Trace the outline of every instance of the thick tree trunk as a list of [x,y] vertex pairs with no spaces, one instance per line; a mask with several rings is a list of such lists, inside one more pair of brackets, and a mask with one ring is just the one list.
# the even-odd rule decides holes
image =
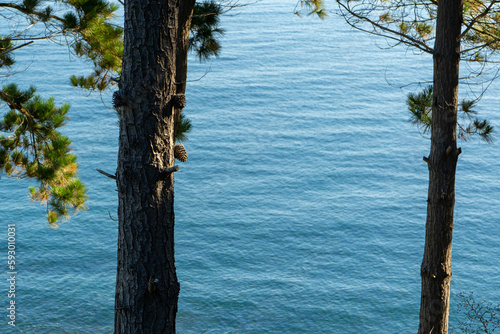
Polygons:
[[460,41],[462,18],[462,0],[440,0],[438,6],[434,60],[434,77],[431,150],[428,161],[429,169],[429,183],[425,246],[424,255],[421,270],[422,285],[419,334],[443,334],[448,332],[449,300],[450,294],[452,239],[455,196],[455,180],[456,166],[459,153],[456,140]]
[[117,103],[120,107],[120,129],[117,180],[119,200],[118,216],[119,220],[118,261],[115,308],[115,333],[175,333],[175,320],[179,290],[174,261],[174,182],[173,173],[164,173],[165,169],[174,165],[174,109],[171,96],[179,92],[176,86],[176,71],[178,48],[183,47],[186,36],[179,35],[180,31],[189,34],[189,29],[180,29],[179,24],[188,24],[195,0],[169,0],[161,1],[127,0],[125,4],[125,21],[123,66]]

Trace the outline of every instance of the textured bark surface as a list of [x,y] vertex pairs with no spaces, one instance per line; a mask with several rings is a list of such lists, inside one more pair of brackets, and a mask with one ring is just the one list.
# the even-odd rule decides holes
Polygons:
[[117,278],[115,306],[115,333],[175,333],[175,320],[179,290],[174,261],[174,182],[173,173],[165,174],[164,170],[174,165],[174,108],[170,97],[178,92],[184,93],[184,86],[180,91],[176,85],[177,50],[186,46],[184,41],[187,37],[179,34],[189,34],[189,23],[194,1],[190,0],[172,0],[158,1],[130,0],[125,2],[125,19],[123,69],[119,87],[125,102],[120,109],[120,129],[117,180],[119,203],[118,213],[119,221]]
[[450,293],[452,240],[455,194],[455,177],[457,161],[459,153],[456,140],[460,41],[462,18],[462,0],[440,0],[438,6],[434,60],[434,97],[432,113],[432,127],[431,150],[429,158],[429,181],[426,231],[424,255],[421,270],[422,283],[419,334],[442,334],[448,332],[449,301]]

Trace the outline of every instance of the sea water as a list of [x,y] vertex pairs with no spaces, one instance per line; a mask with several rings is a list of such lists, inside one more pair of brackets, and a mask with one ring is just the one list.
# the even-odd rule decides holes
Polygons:
[[[176,265],[181,286],[177,323],[178,333],[416,333],[420,298],[420,266],[423,254],[428,172],[422,157],[429,155],[429,137],[410,124],[405,102],[406,94],[418,90],[432,79],[432,58],[428,55],[415,53],[403,47],[390,47],[386,40],[355,31],[333,12],[326,20],[293,16],[294,1],[266,0],[231,12],[220,22],[225,31],[220,58],[202,64],[190,57],[186,114],[194,126],[185,145],[190,158],[175,175],[176,241]],[[16,53],[18,75],[2,79],[2,85],[16,81],[23,89],[35,84],[43,97],[54,96],[57,103],[71,103],[70,119],[63,132],[69,136],[80,163],[80,175],[88,189],[88,208],[53,230],[44,219],[44,207],[29,201],[27,188],[32,182],[1,177],[0,198],[2,268],[0,333],[112,333],[113,327],[117,232],[117,198],[115,182],[96,172],[97,167],[111,173],[116,169],[118,125],[109,93],[88,95],[69,85],[69,75],[88,73],[90,66],[68,55],[67,48],[53,44],[39,43]],[[454,311],[458,292],[473,292],[478,300],[500,303],[499,257],[500,154],[498,146],[476,140],[460,144],[463,151],[458,162],[453,256],[452,303],[451,325],[456,325],[461,316]],[[7,326],[8,291],[7,244],[7,224],[16,225],[16,327]],[[498,91],[500,84],[493,84],[476,107],[481,115],[500,127]],[[473,98],[479,87],[462,86],[461,97]]]

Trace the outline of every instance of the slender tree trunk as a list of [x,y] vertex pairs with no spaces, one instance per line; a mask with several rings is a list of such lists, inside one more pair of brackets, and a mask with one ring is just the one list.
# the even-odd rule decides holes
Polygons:
[[448,332],[449,300],[450,294],[452,239],[455,193],[455,177],[457,160],[460,152],[457,148],[456,136],[457,118],[460,38],[462,19],[462,0],[439,0],[438,6],[434,60],[434,77],[431,150],[428,161],[429,171],[429,183],[425,246],[424,255],[421,270],[422,283],[419,334],[443,334]]
[[125,22],[123,67],[116,104],[120,106],[120,129],[117,180],[119,203],[118,214],[119,220],[118,261],[115,307],[115,333],[175,333],[175,321],[179,291],[174,262],[174,173],[164,173],[165,169],[174,165],[174,111],[172,95],[178,93],[176,85],[176,71],[178,48],[186,47],[184,41],[187,37],[179,34],[189,34],[189,29],[180,28],[180,24],[189,25],[194,0],[166,0],[162,1],[126,0],[125,5]]

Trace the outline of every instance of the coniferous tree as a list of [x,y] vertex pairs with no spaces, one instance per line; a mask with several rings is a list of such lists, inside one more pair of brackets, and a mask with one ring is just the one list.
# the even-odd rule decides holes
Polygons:
[[[422,1],[408,0],[400,1],[358,0],[337,0],[341,14],[352,27],[376,35],[385,37],[395,45],[403,44],[432,55],[434,72],[432,88],[427,88],[422,92],[408,96],[408,105],[412,114],[411,121],[422,126],[424,130],[431,129],[431,151],[429,157],[424,157],[429,169],[429,182],[425,245],[421,274],[422,283],[419,334],[438,333],[443,334],[448,332],[448,323],[451,271],[451,256],[454,206],[455,202],[455,177],[457,161],[461,151],[457,146],[457,136],[467,140],[472,134],[478,134],[486,140],[491,141],[492,126],[486,121],[477,119],[472,109],[474,103],[470,101],[459,102],[458,97],[460,60],[466,61],[477,69],[475,75],[481,75],[500,47],[500,32],[498,28],[500,3],[496,0],[426,0]],[[462,111],[464,124],[460,123],[458,117],[459,110]]]
[[[116,176],[119,196],[119,208],[118,265],[115,307],[115,333],[175,333],[175,322],[180,286],[176,276],[174,252],[174,172],[179,169],[174,164],[174,158],[185,162],[187,154],[182,144],[173,145],[177,142],[184,141],[191,125],[182,112],[185,105],[185,91],[187,79],[187,54],[190,49],[195,52],[200,60],[217,55],[220,47],[217,39],[222,33],[218,17],[223,11],[221,5],[214,2],[196,4],[194,0],[156,2],[140,0],[130,0],[125,3],[125,24],[123,68],[119,84],[119,90],[115,95],[120,117],[120,135],[118,165]],[[135,53],[135,49],[141,49],[141,54]]]
[[[182,161],[188,158],[183,146],[174,146],[175,142],[186,139],[180,133],[190,129],[190,125],[182,115],[187,73],[187,54],[190,48],[196,52],[201,61],[211,55],[218,55],[219,43],[215,40],[223,32],[218,27],[218,17],[223,10],[213,2],[197,5],[194,0],[170,0],[159,2],[139,0],[130,0],[125,3],[125,24],[123,68],[117,94],[120,111],[120,135],[118,165],[116,176],[119,196],[119,210],[118,267],[115,306],[115,333],[175,333],[175,320],[180,286],[176,276],[174,252],[174,172],[179,168],[173,164],[175,156]],[[141,54],[133,51],[141,49]]]

